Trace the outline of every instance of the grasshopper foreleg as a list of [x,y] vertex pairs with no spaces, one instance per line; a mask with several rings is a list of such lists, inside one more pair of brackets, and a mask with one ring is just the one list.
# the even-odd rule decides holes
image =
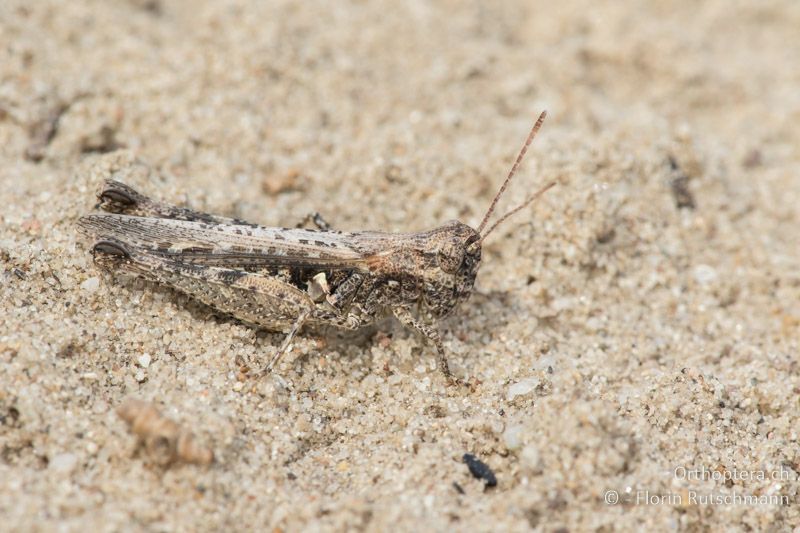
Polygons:
[[446,378],[449,384],[459,384],[463,382],[459,379],[454,378],[449,368],[443,344],[438,330],[435,324],[428,323],[415,317],[410,308],[403,306],[392,308],[392,311],[396,318],[405,326],[415,330],[434,343],[437,351],[437,360],[439,368]]

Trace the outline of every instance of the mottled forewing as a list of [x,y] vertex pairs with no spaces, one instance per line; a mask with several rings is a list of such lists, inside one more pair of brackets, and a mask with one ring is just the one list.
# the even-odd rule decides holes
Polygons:
[[114,214],[93,214],[80,218],[79,225],[83,231],[97,238],[114,238],[131,247],[167,258],[173,258],[198,265],[223,265],[227,267],[293,266],[332,269],[367,269],[364,250],[358,250],[353,234],[338,232],[285,228],[275,228],[244,224],[219,225],[196,221],[175,220]]

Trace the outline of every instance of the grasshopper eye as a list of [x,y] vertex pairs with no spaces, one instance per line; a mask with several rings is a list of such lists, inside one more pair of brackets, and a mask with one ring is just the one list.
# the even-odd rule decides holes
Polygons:
[[439,248],[437,259],[439,265],[442,270],[447,273],[453,273],[457,272],[463,261],[464,255],[464,248],[457,243],[447,242]]

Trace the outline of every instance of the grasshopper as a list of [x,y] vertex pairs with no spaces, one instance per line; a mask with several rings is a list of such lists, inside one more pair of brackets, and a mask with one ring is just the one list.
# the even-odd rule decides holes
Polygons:
[[420,333],[436,346],[438,366],[450,384],[456,382],[450,372],[437,323],[470,297],[480,264],[482,243],[502,222],[537,199],[556,183],[550,182],[485,230],[499,200],[510,183],[547,114],[543,111],[533,126],[512,167],[477,229],[453,220],[431,230],[414,233],[392,233],[376,231],[343,232],[334,230],[316,213],[307,217],[318,229],[266,227],[231,218],[203,213],[153,200],[117,180],[105,180],[98,194],[100,213],[86,215],[77,222],[80,230],[96,239],[92,249],[95,263],[102,268],[131,274],[177,289],[216,309],[257,327],[289,332],[263,372],[270,372],[304,325],[327,325],[354,331],[390,312],[404,325]]

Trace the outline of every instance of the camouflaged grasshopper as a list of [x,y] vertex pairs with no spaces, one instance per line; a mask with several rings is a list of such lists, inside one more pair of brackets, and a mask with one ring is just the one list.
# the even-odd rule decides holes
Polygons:
[[155,201],[119,182],[107,179],[98,195],[100,209],[109,212],[86,215],[79,220],[79,229],[97,239],[93,247],[95,262],[103,268],[130,273],[177,289],[216,309],[258,327],[289,332],[264,371],[271,370],[303,325],[328,325],[353,330],[375,321],[389,309],[401,323],[421,333],[437,347],[439,369],[453,383],[437,322],[470,297],[480,264],[482,242],[500,223],[538,198],[556,183],[551,182],[483,231],[547,114],[542,112],[529,134],[508,175],[477,229],[455,220],[428,231],[401,234],[374,231],[344,232],[332,230],[317,213],[309,217],[319,229],[265,227],[239,220],[199,212]]

